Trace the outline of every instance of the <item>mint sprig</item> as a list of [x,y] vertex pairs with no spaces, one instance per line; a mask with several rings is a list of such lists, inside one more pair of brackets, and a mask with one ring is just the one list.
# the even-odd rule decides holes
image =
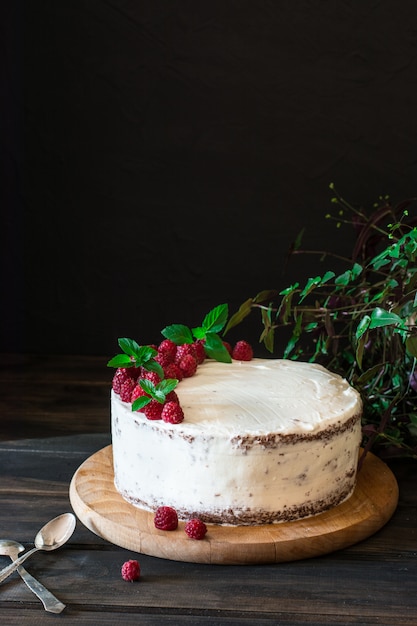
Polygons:
[[164,372],[162,367],[154,358],[157,354],[156,350],[150,346],[140,346],[135,340],[127,338],[119,338],[118,343],[123,353],[117,355],[108,361],[107,366],[118,368],[122,367],[126,368],[133,367],[142,367],[146,370],[156,372],[163,380],[164,376]]
[[228,316],[228,304],[221,304],[212,309],[205,317],[201,325],[191,329],[183,324],[174,324],[166,327],[161,332],[164,337],[172,341],[177,345],[194,343],[194,341],[198,340],[203,342],[206,355],[220,362],[230,363],[232,360],[218,333],[220,333],[226,325]]
[[193,335],[190,329],[186,326],[179,324],[173,324],[163,329],[161,332],[164,337],[174,342],[176,345],[189,344],[193,343],[194,341]]
[[141,396],[132,403],[132,411],[138,411],[145,407],[153,399],[162,404],[165,402],[168,394],[175,389],[179,381],[176,379],[164,379],[155,385],[152,381],[145,379],[140,379],[139,383],[143,390],[150,395],[146,396]]

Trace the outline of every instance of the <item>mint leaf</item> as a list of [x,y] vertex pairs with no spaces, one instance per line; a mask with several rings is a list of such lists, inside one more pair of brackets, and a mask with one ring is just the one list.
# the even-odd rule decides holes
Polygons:
[[173,324],[163,329],[161,332],[164,337],[173,341],[176,345],[180,345],[186,343],[193,343],[193,338],[191,330],[187,326],[179,324]]
[[205,317],[201,325],[191,329],[184,325],[176,324],[168,326],[161,331],[164,337],[171,340],[177,345],[194,343],[195,340],[205,340],[204,348],[206,353],[209,357],[222,362],[231,362],[231,358],[221,339],[217,334],[224,328],[227,322],[228,314],[228,304],[222,304],[213,308]]
[[178,383],[178,379],[165,379],[161,381],[155,385],[152,381],[145,379],[140,379],[139,383],[143,390],[152,398],[156,400],[162,404],[165,402],[167,396],[170,392],[174,390]]
[[153,359],[149,359],[151,360],[145,362],[142,366],[145,370],[150,371],[156,372],[159,376],[160,378],[164,378],[164,371],[162,367],[158,362]]
[[216,360],[220,362],[229,363],[232,361],[231,357],[228,351],[224,345],[221,339],[217,334],[213,333],[207,333],[205,342],[204,346],[207,356]]
[[157,388],[162,391],[165,395],[167,395],[177,387],[179,381],[176,379],[165,379],[158,383]]
[[143,346],[138,349],[136,355],[137,360],[141,366],[143,364],[150,360],[157,355],[157,350],[149,346]]
[[165,401],[166,397],[164,393],[161,390],[157,389],[156,389],[153,395],[153,398],[161,404],[163,404]]
[[195,339],[200,340],[204,339],[206,335],[206,331],[205,328],[201,327],[196,327],[192,329],[192,333],[195,338]]
[[136,356],[140,349],[140,347],[135,340],[134,340],[127,338],[119,338],[118,341],[119,346],[122,350],[125,353],[131,356]]
[[148,394],[153,397],[156,388],[154,383],[151,381],[147,379],[139,379],[139,383],[142,389]]
[[108,361],[107,366],[109,367],[113,367],[117,368],[122,367],[130,367],[134,365],[130,358],[127,354],[119,354],[121,355],[117,355]]
[[151,398],[147,396],[141,396],[135,400],[132,404],[132,411],[137,411],[145,407],[151,400]]
[[211,332],[218,333],[223,329],[226,324],[228,316],[228,304],[222,304],[217,306],[208,313],[205,317],[203,321],[202,325],[206,332]]

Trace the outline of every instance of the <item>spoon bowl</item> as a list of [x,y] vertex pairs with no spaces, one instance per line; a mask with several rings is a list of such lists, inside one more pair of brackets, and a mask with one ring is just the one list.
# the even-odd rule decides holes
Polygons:
[[[16,569],[17,570],[22,579],[30,590],[40,599],[46,611],[57,614],[62,612],[66,605],[59,600],[37,580],[21,565]],[[15,541],[6,539],[0,539],[0,555],[9,556],[14,561],[17,559],[19,554],[25,549],[23,545]]]
[[8,556],[14,559],[20,553],[25,549],[23,545],[15,541],[6,539],[0,539],[0,555]]
[[47,523],[37,534],[34,541],[35,547],[39,550],[43,550],[47,551],[54,550],[60,547],[70,538],[74,531],[75,527],[75,516],[70,513],[66,513],[55,518]]
[[61,547],[72,535],[75,529],[76,523],[76,517],[71,513],[65,513],[51,520],[40,529],[35,538],[35,547],[18,558],[11,564],[0,571],[0,584],[11,574],[30,556],[34,553],[39,550],[51,551]]

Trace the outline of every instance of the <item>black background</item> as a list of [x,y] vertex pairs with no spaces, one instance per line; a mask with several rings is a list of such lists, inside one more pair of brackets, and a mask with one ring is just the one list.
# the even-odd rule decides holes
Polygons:
[[[12,2],[3,10],[2,121],[2,351],[53,352],[113,355],[117,350],[117,336],[133,337],[140,343],[160,341],[160,329],[174,322],[197,326],[212,307],[226,301],[233,313],[243,300],[266,288],[282,288],[314,271],[306,257],[282,272],[288,247],[303,226],[308,247],[349,251],[352,234],[348,227],[336,232],[334,223],[324,218],[331,208],[329,182],[354,204],[372,204],[382,193],[397,201],[416,194],[417,152],[417,6],[414,0],[355,1],[272,1],[148,2],[113,0],[43,0],[39,2]],[[254,317],[230,337],[256,338],[262,328]]]

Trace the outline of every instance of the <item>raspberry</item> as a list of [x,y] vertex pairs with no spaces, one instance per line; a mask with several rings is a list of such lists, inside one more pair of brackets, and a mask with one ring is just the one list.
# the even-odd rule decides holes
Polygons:
[[224,341],[222,342],[224,346],[227,350],[229,353],[231,357],[233,352],[231,344],[228,342]]
[[166,379],[176,379],[180,381],[184,378],[182,371],[178,365],[174,363],[171,363],[164,367],[164,374]]
[[138,377],[140,372],[140,368],[133,367],[129,368],[118,368],[113,376],[112,385],[113,390],[117,393],[120,393],[121,384],[126,380],[130,378],[136,380]]
[[238,341],[235,346],[232,353],[232,358],[235,360],[246,361],[250,361],[253,357],[253,350],[251,346],[248,342],[244,341]]
[[137,398],[144,396],[150,397],[141,386],[140,384],[137,384],[134,388],[131,394],[130,402],[134,402]]
[[200,519],[194,518],[190,520],[185,524],[185,531],[188,536],[192,539],[200,540],[204,538],[204,537],[207,532],[207,528],[205,524]]
[[177,347],[175,343],[168,339],[164,339],[160,344],[158,348],[158,353],[160,354],[164,354],[167,359],[168,357],[169,361],[167,362],[174,362],[176,354]]
[[136,382],[141,372],[141,368],[131,367],[127,368],[118,368],[115,373],[113,377],[112,383],[112,387],[115,392],[120,394],[121,385],[127,380],[130,379]]
[[121,384],[120,391],[120,399],[125,402],[130,402],[133,389],[136,387],[136,382],[132,378],[128,378]]
[[179,361],[179,366],[182,372],[183,377],[187,378],[193,376],[197,369],[197,362],[195,358],[191,354],[187,354]]
[[126,368],[126,372],[129,377],[135,380],[139,379],[138,378],[141,374],[141,369],[140,365],[139,367],[131,366],[133,367]]
[[138,580],[140,577],[140,566],[137,560],[129,560],[122,565],[121,572],[122,577],[125,581],[132,582]]
[[159,506],[155,513],[154,520],[154,524],[157,529],[162,530],[173,530],[177,529],[178,525],[178,516],[176,511],[174,508],[167,506]]
[[206,357],[204,346],[204,342],[198,341],[193,344],[195,349],[196,355],[197,364],[200,365],[203,363]]
[[184,414],[182,409],[178,403],[171,401],[169,401],[164,404],[161,416],[162,420],[168,423],[177,424],[183,421],[184,417]]
[[142,368],[141,378],[143,378],[150,381],[155,385],[157,385],[161,380],[160,376],[156,373],[157,372],[147,370],[144,368]]
[[190,355],[194,357],[195,360],[196,356],[196,351],[194,345],[195,344],[184,344],[177,346],[176,350],[175,363],[179,364],[182,359],[185,355]]
[[172,360],[168,352],[158,352],[158,353],[155,357],[155,361],[156,361],[160,364],[162,368],[164,368],[170,364],[173,363],[173,358]]
[[115,392],[116,393],[120,394],[121,385],[128,377],[126,373],[126,369],[124,368],[118,368],[115,373],[112,380],[112,388]]
[[161,413],[164,405],[156,400],[152,400],[144,407],[143,411],[149,420],[157,420],[161,419]]
[[166,397],[166,402],[176,402],[174,403],[180,404],[180,402],[177,393],[173,390],[174,391],[169,392]]

